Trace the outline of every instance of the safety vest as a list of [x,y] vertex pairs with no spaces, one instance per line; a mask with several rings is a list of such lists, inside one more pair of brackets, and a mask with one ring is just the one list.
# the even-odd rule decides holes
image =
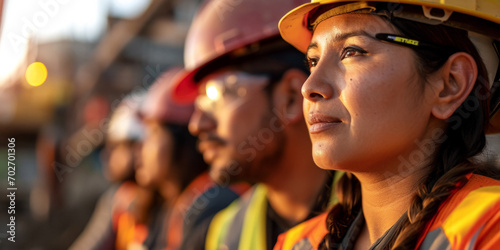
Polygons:
[[471,175],[468,182],[442,205],[438,213],[433,219],[422,235],[418,245],[420,249],[500,249],[500,181],[479,175]]
[[[422,234],[416,249],[499,249],[500,245],[500,181],[483,176],[473,174],[468,176],[469,180],[465,185],[449,197],[441,206],[438,213],[434,217]],[[280,235],[274,249],[292,249],[296,250],[303,249],[317,249],[319,244],[327,233],[326,226],[327,212],[301,224]]]
[[191,182],[185,190],[184,190],[175,203],[175,205],[171,215],[169,219],[169,223],[167,233],[167,249],[178,249],[180,246],[182,240],[183,224],[185,212],[184,211],[192,204],[195,199],[209,188],[214,185],[207,173],[201,175]]
[[113,227],[116,233],[115,245],[115,249],[120,250],[126,250],[132,245],[141,245],[147,237],[148,233],[148,229],[146,225],[137,222],[135,217],[128,211],[135,198],[138,196],[136,185],[130,182],[125,182],[118,189],[114,196],[112,221]]
[[148,233],[148,229],[146,225],[137,222],[132,214],[128,213],[129,212],[124,212],[118,216],[117,220],[116,239],[116,246],[115,246],[117,250],[126,250],[133,246],[141,246],[147,237]]
[[[210,224],[206,239],[205,250],[212,250],[227,249],[250,250],[263,250],[267,249],[266,223],[267,217],[267,190],[264,184],[256,184],[252,189],[219,213],[213,218]],[[331,207],[337,202],[337,198],[333,189],[332,189],[328,206]],[[333,179],[333,184],[342,176],[343,172],[337,171]]]
[[[167,243],[166,250],[176,250],[180,248],[182,242],[185,217],[188,212],[187,211],[193,206],[194,202],[208,190],[212,188],[216,185],[211,179],[208,173],[203,173],[192,181],[181,194],[175,203],[175,205],[169,219],[167,234]],[[249,189],[249,185],[245,183],[239,183],[228,186],[228,188],[237,195],[240,195]]]
[[274,250],[287,249],[318,249],[319,244],[321,243],[324,237],[328,232],[326,225],[326,220],[329,212],[328,211],[322,214],[304,222],[290,229],[286,232],[280,235],[275,245]]
[[256,184],[253,188],[237,200],[232,203],[225,209],[216,214],[210,224],[206,239],[206,250],[233,249],[245,250],[262,249],[266,249],[266,224],[267,202],[267,188],[262,184]]

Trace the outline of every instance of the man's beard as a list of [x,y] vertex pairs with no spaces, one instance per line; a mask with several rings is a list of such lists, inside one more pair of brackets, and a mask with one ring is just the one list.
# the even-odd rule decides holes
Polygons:
[[[234,157],[231,161],[230,165],[224,167],[225,173],[220,175],[217,181],[219,183],[232,183],[242,181],[253,183],[261,182],[267,178],[267,176],[272,175],[279,166],[283,156],[286,139],[284,131],[275,131],[270,129],[273,115],[270,111],[262,117],[260,128],[249,136],[263,139],[261,131],[271,131],[271,137],[264,140],[258,140],[260,148],[256,147],[253,147],[256,153],[256,157],[250,161],[242,157]],[[241,154],[237,149],[235,154]],[[222,177],[229,177],[230,181]],[[239,174],[235,174],[238,170]],[[282,126],[286,125],[280,124]]]

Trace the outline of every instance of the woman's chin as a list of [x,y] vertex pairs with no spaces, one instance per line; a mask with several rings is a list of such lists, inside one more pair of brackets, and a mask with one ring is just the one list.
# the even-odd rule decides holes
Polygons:
[[327,154],[319,153],[321,154],[315,154],[318,152],[313,152],[313,159],[315,163],[319,168],[327,170],[332,170],[336,169],[336,162],[332,161],[331,157]]
[[332,156],[331,152],[325,144],[323,143],[316,142],[315,144],[313,141],[312,153],[313,159],[316,165],[321,168],[324,169],[331,169],[332,167],[330,166],[332,162],[331,160]]

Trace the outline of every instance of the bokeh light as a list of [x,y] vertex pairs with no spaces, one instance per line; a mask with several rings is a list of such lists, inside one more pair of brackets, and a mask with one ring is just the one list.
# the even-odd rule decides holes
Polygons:
[[29,84],[33,86],[39,86],[45,82],[47,78],[47,74],[48,74],[46,66],[43,63],[39,62],[34,62],[28,66],[25,76],[28,83]]
[[207,97],[211,100],[215,100],[218,99],[219,95],[219,93],[218,89],[214,86],[208,86],[207,84],[206,93]]

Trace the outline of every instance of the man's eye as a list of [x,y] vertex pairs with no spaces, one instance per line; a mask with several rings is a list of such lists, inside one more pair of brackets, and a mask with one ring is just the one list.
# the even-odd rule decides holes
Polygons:
[[350,57],[363,55],[367,53],[368,52],[358,47],[352,46],[344,48],[344,49],[342,53],[341,59],[347,58]]

